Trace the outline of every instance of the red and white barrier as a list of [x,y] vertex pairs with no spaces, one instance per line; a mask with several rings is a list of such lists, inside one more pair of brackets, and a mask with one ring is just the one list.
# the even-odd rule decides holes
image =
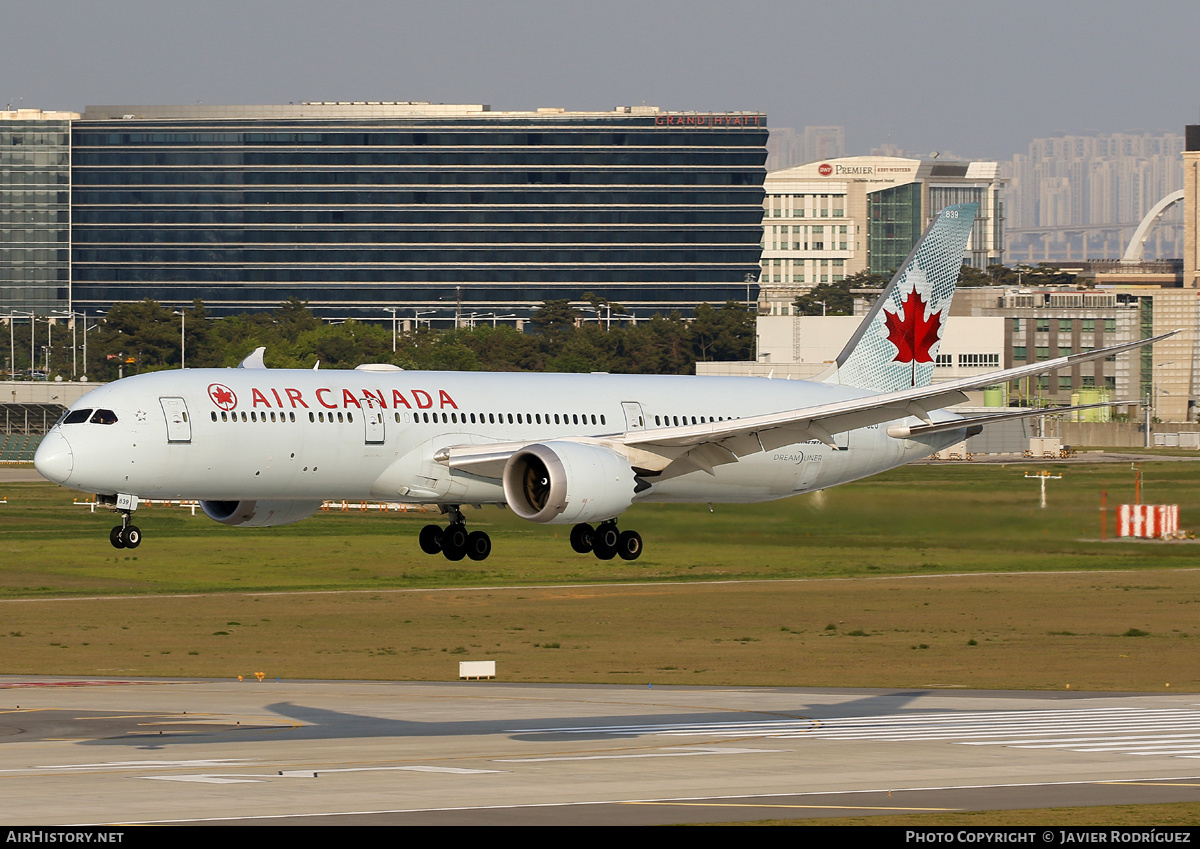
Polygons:
[[1164,538],[1175,535],[1179,529],[1178,505],[1121,504],[1118,508],[1118,533],[1119,537]]

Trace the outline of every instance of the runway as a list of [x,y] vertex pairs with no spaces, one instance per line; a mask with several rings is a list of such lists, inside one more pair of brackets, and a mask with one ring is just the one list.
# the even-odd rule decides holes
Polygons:
[[122,824],[160,822],[266,824],[648,824],[1200,800],[1200,696],[1057,693],[513,685],[495,682],[433,683],[0,679],[0,821],[14,825]]

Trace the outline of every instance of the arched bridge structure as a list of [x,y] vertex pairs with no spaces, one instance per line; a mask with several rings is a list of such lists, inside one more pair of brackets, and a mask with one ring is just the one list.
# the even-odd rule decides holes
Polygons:
[[1145,244],[1150,230],[1170,207],[1184,199],[1184,190],[1181,189],[1166,196],[1153,207],[1142,220],[1135,231],[1121,260],[1122,263],[1140,263],[1143,258]]

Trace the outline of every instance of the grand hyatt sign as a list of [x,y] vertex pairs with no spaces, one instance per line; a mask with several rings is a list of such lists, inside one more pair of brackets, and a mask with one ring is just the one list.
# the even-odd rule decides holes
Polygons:
[[766,127],[766,115],[697,114],[679,115],[655,115],[655,124],[659,126],[679,127]]

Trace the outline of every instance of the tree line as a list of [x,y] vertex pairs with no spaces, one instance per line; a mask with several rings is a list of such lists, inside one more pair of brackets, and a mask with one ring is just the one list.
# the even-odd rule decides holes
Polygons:
[[[257,347],[265,347],[265,363],[272,368],[352,368],[363,363],[387,363],[414,370],[587,372],[689,374],[699,361],[752,359],[755,329],[753,311],[734,301],[717,307],[702,303],[687,320],[677,313],[630,321],[619,320],[624,308],[601,298],[584,296],[593,308],[583,312],[566,300],[544,302],[520,331],[512,324],[441,329],[422,326],[393,335],[391,320],[326,322],[315,315],[305,302],[291,298],[274,310],[213,318],[200,300],[180,312],[152,300],[114,305],[102,318],[89,320],[86,375],[92,381],[111,381],[122,375],[180,367],[182,357],[187,368],[234,367]],[[49,345],[39,316],[34,349],[34,376],[40,377],[49,361],[48,379],[84,374],[82,359],[82,318],[78,321],[73,349],[71,330],[61,318],[52,330]],[[4,358],[19,376],[29,376],[29,334],[18,325],[13,331],[14,342]]]

